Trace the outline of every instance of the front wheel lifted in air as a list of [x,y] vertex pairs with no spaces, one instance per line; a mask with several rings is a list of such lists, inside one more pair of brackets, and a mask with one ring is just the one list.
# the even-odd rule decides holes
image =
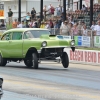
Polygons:
[[64,51],[61,57],[62,64],[64,68],[68,68],[69,64],[69,61],[68,54],[65,52]]

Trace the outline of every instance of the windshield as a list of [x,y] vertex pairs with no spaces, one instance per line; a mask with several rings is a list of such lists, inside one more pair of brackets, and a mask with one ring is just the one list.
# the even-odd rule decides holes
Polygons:
[[30,30],[30,31],[32,34],[34,38],[38,38],[42,35],[50,35],[50,34],[49,30]]

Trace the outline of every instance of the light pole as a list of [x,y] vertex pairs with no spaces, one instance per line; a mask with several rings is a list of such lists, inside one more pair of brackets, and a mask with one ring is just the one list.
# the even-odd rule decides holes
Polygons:
[[93,17],[93,0],[90,0],[90,27],[92,25]]
[[80,0],[80,11],[82,8],[82,0]]
[[40,21],[44,20],[43,19],[43,0],[40,0]]
[[21,0],[18,0],[18,21],[21,21]]
[[66,0],[63,0],[63,4],[64,12],[64,20],[66,20]]

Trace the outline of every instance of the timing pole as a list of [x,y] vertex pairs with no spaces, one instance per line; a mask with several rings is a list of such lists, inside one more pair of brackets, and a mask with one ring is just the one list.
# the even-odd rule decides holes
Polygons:
[[82,0],[80,0],[80,11],[82,8]]
[[90,27],[92,25],[93,17],[93,0],[90,0]]
[[64,12],[64,20],[66,20],[66,0],[63,0],[63,4]]
[[43,18],[43,0],[40,0],[40,19],[42,22]]
[[21,0],[18,0],[18,21],[21,21]]

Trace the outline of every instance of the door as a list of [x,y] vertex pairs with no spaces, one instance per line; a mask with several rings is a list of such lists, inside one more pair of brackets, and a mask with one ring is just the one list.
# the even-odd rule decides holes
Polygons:
[[11,40],[11,33],[6,33],[8,34],[3,35],[0,42],[0,50],[3,56],[3,57],[8,58],[9,58],[9,54],[8,50],[9,44],[9,40]]
[[12,32],[12,37],[10,41],[9,39],[9,44],[8,48],[9,56],[12,58],[22,58],[23,54],[22,53],[23,43],[22,34],[24,33],[20,32]]

